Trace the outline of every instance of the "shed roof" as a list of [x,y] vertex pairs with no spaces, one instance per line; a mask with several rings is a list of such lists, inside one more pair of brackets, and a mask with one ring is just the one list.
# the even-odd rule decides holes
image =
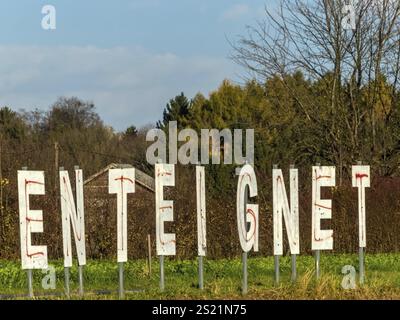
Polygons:
[[[154,178],[153,178],[140,170],[136,168],[135,169],[135,182],[147,189],[153,192],[155,192],[155,185]],[[130,168],[134,168],[132,165],[128,164],[121,164],[111,163],[111,164],[107,166],[84,181],[84,185],[86,185],[102,175],[105,174],[111,169]]]

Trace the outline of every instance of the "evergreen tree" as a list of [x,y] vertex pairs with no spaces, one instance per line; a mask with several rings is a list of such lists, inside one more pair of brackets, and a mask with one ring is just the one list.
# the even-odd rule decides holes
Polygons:
[[157,128],[165,129],[170,121],[178,121],[178,129],[186,126],[188,122],[188,118],[190,106],[190,101],[186,97],[183,92],[181,94],[170,100],[170,101],[166,106],[163,113],[163,119],[157,123]]

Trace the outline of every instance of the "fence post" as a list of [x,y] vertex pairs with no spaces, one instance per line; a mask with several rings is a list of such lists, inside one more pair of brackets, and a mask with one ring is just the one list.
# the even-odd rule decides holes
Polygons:
[[248,290],[248,278],[247,261],[248,256],[247,252],[243,252],[242,255],[242,268],[243,273],[242,294],[245,295],[247,294]]
[[149,277],[151,277],[152,271],[152,267],[151,262],[152,264],[151,246],[151,236],[149,233],[147,236],[148,253],[148,263]]
[[68,299],[69,297],[70,299],[70,285],[69,287],[70,276],[69,267],[64,267],[65,283],[65,293]]
[[84,296],[84,292],[83,277],[83,266],[81,265],[78,266],[79,276],[79,294],[82,298]]
[[124,288],[124,264],[123,262],[119,262],[118,264],[119,268],[119,299],[124,299],[125,295]]
[[204,285],[203,268],[203,256],[198,256],[198,267],[199,285],[199,289],[202,290],[204,289]]
[[165,288],[164,277],[164,256],[162,255],[159,256],[160,270],[160,290],[163,292]]

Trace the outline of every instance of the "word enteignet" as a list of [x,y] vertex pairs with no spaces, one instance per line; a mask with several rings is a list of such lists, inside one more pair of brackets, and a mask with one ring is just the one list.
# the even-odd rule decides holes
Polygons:
[[[30,205],[30,195],[45,195],[45,186],[44,171],[36,171],[20,170],[18,174],[18,185],[21,253],[22,269],[46,269],[48,265],[47,245],[33,245],[31,234],[43,232],[43,215],[41,210],[31,210]],[[282,169],[272,169],[273,187],[273,216],[274,256],[283,255],[283,222],[285,225],[291,254],[300,254],[299,235],[299,207],[298,170],[293,168],[289,170],[290,180],[289,200],[286,190]],[[83,172],[79,169],[75,169],[76,193],[76,204],[68,172],[64,170],[59,171],[63,242],[64,267],[72,267],[72,233],[75,243],[79,265],[86,265],[83,181]],[[258,251],[260,214],[258,204],[248,203],[249,199],[257,197],[257,180],[253,166],[247,163],[238,171],[237,200],[237,224],[240,243],[243,252]],[[312,166],[312,250],[333,250],[333,230],[321,230],[321,219],[332,219],[332,199],[321,199],[321,187],[335,187],[335,166]],[[164,233],[164,222],[173,222],[174,205],[173,200],[164,199],[164,187],[175,187],[175,164],[155,164],[156,247],[158,256],[172,256],[176,254],[176,238],[174,233]],[[127,194],[135,192],[135,169],[131,168],[109,169],[108,189],[110,194],[117,194],[117,259],[119,263],[128,261],[127,224]],[[352,186],[358,189],[358,206],[359,248],[366,248],[366,228],[365,189],[370,187],[370,166],[356,165],[352,167]],[[198,256],[205,256],[207,247],[206,232],[205,168],[197,165],[196,173]]]

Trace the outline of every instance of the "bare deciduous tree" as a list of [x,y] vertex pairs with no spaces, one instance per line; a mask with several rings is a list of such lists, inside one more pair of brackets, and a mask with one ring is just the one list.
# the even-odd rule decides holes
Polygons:
[[[252,27],[248,27],[248,33],[233,44],[234,52],[232,59],[246,68],[251,77],[263,82],[272,77],[278,76],[291,94],[310,125],[320,124],[325,132],[331,146],[331,160],[338,164],[340,179],[346,166],[359,158],[374,163],[389,161],[389,157],[398,146],[394,138],[389,135],[386,127],[399,103],[400,41],[400,2],[392,0],[280,0],[278,8],[273,10],[265,8],[266,18]],[[292,74],[296,71],[301,71],[307,78],[320,84],[327,105],[321,105],[296,93],[286,81],[288,74]]]

